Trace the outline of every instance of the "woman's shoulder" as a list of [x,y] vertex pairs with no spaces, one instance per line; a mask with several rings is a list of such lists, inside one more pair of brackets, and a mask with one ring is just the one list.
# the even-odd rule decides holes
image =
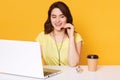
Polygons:
[[38,34],[40,35],[44,35],[44,31],[42,31]]
[[48,37],[49,34],[45,34],[44,31],[41,31],[38,35],[38,37],[44,38]]
[[75,34],[75,38],[76,42],[81,41],[83,40],[81,36],[78,32],[75,32],[74,36]]
[[43,37],[47,35],[43,32],[45,31],[41,31],[38,35],[38,36]]
[[48,39],[48,34],[45,34],[44,31],[41,31],[38,35],[36,39],[36,41],[40,41],[43,42],[43,41]]
[[81,37],[81,35],[77,32],[74,33],[75,37]]

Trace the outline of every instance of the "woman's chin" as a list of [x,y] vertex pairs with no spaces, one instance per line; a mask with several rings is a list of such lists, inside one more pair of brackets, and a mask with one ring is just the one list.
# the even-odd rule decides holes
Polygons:
[[61,31],[61,28],[56,28],[57,31]]

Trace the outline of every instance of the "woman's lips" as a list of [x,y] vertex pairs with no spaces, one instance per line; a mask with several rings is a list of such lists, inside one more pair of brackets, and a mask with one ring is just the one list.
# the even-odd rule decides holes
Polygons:
[[61,23],[55,23],[55,26],[61,26],[63,24]]

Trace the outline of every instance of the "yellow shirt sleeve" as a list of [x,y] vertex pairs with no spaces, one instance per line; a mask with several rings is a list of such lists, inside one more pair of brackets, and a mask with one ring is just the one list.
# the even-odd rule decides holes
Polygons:
[[43,36],[44,32],[40,32],[42,33],[39,33],[36,39],[37,42],[42,43],[43,43],[44,35]]
[[80,34],[79,33],[75,33],[75,38],[74,36],[75,40],[75,43],[79,43],[77,42],[83,41],[83,40]]

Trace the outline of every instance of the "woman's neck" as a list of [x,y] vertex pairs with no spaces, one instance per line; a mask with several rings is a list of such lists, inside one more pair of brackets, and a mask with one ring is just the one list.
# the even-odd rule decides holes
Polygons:
[[53,39],[57,41],[55,42],[61,42],[65,39],[65,35],[66,36],[64,31],[53,31],[52,34]]
[[65,35],[65,32],[63,31],[56,31],[54,30],[53,32],[54,36],[57,36],[61,37]]

